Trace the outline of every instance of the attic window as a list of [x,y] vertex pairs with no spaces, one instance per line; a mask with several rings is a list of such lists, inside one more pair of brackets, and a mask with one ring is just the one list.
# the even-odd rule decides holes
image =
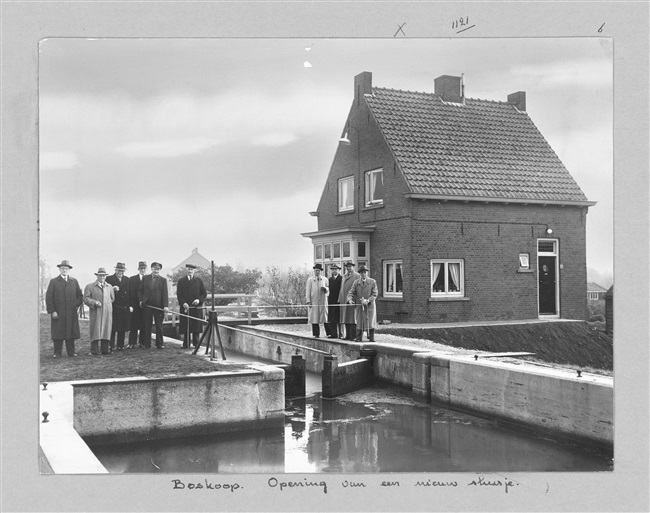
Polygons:
[[365,177],[365,206],[373,206],[382,205],[385,193],[383,182],[383,169],[377,169],[366,172]]
[[350,211],[354,210],[354,198],[353,194],[354,190],[354,178],[355,177],[351,176],[338,180],[338,211],[341,212]]

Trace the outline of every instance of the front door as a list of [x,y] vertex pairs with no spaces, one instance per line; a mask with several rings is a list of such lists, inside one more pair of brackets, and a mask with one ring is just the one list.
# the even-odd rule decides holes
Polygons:
[[556,287],[557,283],[556,276],[556,256],[538,256],[538,274],[539,286],[538,290],[539,298],[539,315],[557,315],[556,292]]

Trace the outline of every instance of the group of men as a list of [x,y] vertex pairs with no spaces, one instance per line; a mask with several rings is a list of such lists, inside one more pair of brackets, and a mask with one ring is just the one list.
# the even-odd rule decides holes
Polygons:
[[339,338],[351,341],[361,341],[365,331],[369,341],[374,341],[374,331],[377,323],[375,303],[378,293],[376,281],[368,276],[368,270],[364,265],[360,266],[358,273],[354,271],[355,264],[349,261],[344,263],[345,271],[343,275],[339,274],[340,268],[335,264],[330,266],[331,274],[329,278],[323,276],[323,267],[319,262],[313,266],[314,274],[308,279],[306,287],[306,304],[309,305],[308,312],[308,321],[312,326],[312,335],[316,338],[320,338],[320,324],[324,324],[325,331],[328,338]]
[[[169,311],[168,286],[167,279],[160,275],[162,265],[158,262],[151,262],[151,273],[147,274],[147,262],[139,261],[138,273],[130,277],[125,276],[126,266],[121,261],[116,264],[114,274],[109,276],[104,267],[100,267],[95,274],[96,280],[85,287],[83,293],[76,279],[68,275],[72,265],[65,259],[58,266],[60,275],[50,281],[46,294],[46,308],[51,317],[51,334],[54,345],[54,358],[61,357],[64,340],[68,357],[76,357],[75,340],[81,338],[77,311],[82,304],[89,308],[90,355],[110,354],[115,350],[119,351],[136,348],[150,349],[152,341],[152,323],[155,328],[155,344],[157,349],[164,349],[162,325],[165,313]],[[195,346],[203,327],[201,321],[193,319],[203,319],[202,305],[207,296],[203,281],[194,277],[197,266],[186,264],[187,276],[180,279],[177,288],[177,295],[181,309],[180,332],[185,335],[183,348],[188,348],[191,333]],[[129,332],[128,341],[125,348],[126,332]]]

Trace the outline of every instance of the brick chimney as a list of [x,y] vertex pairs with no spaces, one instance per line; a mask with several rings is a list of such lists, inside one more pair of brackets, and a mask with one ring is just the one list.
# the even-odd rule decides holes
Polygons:
[[444,102],[464,103],[464,90],[462,77],[444,75],[434,79],[434,93],[442,98]]
[[354,83],[355,95],[354,97],[358,104],[361,97],[365,94],[372,94],[372,73],[367,71],[359,74],[354,77]]
[[526,112],[526,95],[525,91],[520,91],[508,95],[507,102],[513,105],[520,111]]

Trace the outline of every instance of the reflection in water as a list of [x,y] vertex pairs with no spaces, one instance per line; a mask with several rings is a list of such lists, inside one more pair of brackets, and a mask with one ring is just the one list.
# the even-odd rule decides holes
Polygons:
[[495,422],[427,405],[413,404],[409,393],[394,389],[373,388],[332,400],[324,400],[318,395],[307,398],[287,400],[285,430],[279,429],[117,445],[96,446],[92,449],[109,472],[264,473],[292,472],[301,473],[319,472],[338,473],[388,472],[519,471],[612,471],[612,463],[608,455],[498,426]]

